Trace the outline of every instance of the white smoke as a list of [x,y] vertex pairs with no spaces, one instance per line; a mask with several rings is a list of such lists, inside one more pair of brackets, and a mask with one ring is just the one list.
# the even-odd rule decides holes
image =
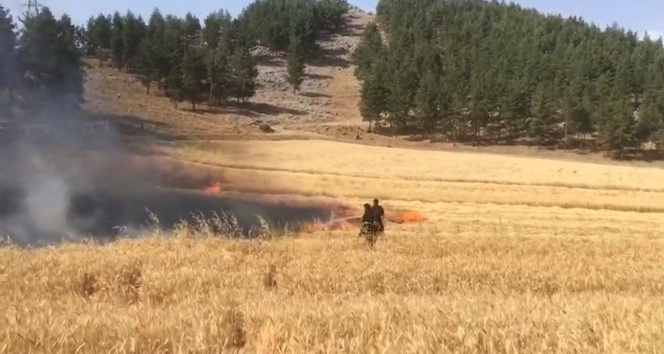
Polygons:
[[45,235],[50,235],[46,239],[38,240],[48,243],[71,234],[71,229],[68,223],[67,216],[69,205],[71,187],[67,182],[66,177],[61,175],[52,165],[48,163],[37,154],[24,151],[18,152],[14,151],[11,157],[15,160],[11,161],[6,159],[2,160],[3,168],[10,168],[13,173],[5,178],[3,187],[8,188],[13,193],[18,194],[7,209],[11,209],[8,216],[0,220],[0,233],[8,234],[15,242],[25,244],[32,243]]
[[28,182],[27,195],[25,201],[25,205],[28,218],[33,221],[36,231],[40,233],[49,232],[55,232],[64,235],[68,234],[69,230],[66,216],[70,197],[69,192],[70,188],[65,181],[55,174],[42,173],[33,176]]
[[[95,220],[77,220],[71,218],[71,198],[77,190],[94,188],[94,182],[89,174],[89,166],[75,158],[93,146],[85,140],[82,134],[62,128],[50,137],[57,140],[42,144],[23,141],[14,144],[0,141],[4,145],[0,149],[0,208],[0,236],[7,236],[16,244],[47,244],[56,243],[64,238],[84,238],[88,235],[76,235],[81,223],[93,223]],[[115,142],[108,139],[102,149],[110,153],[117,150]],[[72,162],[63,165],[63,158]]]

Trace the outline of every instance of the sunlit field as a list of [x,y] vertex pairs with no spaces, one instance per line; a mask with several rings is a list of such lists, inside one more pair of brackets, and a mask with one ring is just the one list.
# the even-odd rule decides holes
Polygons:
[[179,232],[178,237],[165,239],[157,233],[104,246],[66,245],[51,249],[27,250],[4,246],[0,254],[0,353],[219,353],[224,352],[271,353],[654,353],[664,348],[664,268],[663,261],[664,169],[598,164],[506,156],[406,150],[317,141],[245,142],[191,144],[165,152],[178,159],[217,168],[222,191],[332,199],[360,208],[361,204],[378,196],[388,213],[398,210],[416,210],[427,219],[423,223],[388,224],[385,236],[371,249],[355,230],[325,231],[250,241],[243,241]]

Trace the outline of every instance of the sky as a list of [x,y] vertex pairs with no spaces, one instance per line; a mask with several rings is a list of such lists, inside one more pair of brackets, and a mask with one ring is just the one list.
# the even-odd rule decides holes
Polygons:
[[[595,23],[603,27],[615,22],[621,27],[634,30],[642,35],[646,31],[653,37],[658,37],[664,35],[664,0],[516,0],[515,2],[527,7],[533,7],[545,13],[561,14],[566,17],[574,15],[583,17],[586,21]],[[115,0],[111,1],[101,0],[40,0],[41,4],[49,7],[54,14],[59,17],[63,12],[69,14],[76,23],[85,23],[90,16],[100,13],[109,14],[117,10],[124,14],[128,9],[147,20],[150,14],[155,7],[159,8],[163,14],[174,14],[182,16],[188,12],[198,16],[202,20],[210,13],[222,8],[228,10],[232,15],[236,15],[253,0],[197,0],[193,1],[169,0]],[[25,9],[22,5],[29,0],[0,0],[0,5],[10,9],[14,16],[22,14]],[[374,11],[378,0],[348,0],[351,4],[355,5],[366,11]]]

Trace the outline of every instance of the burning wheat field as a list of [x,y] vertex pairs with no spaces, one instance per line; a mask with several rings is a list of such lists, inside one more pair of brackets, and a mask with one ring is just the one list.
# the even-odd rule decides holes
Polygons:
[[349,215],[346,207],[311,201],[293,201],[283,198],[269,200],[258,195],[248,196],[240,192],[226,194],[217,178],[221,172],[205,170],[169,160],[121,155],[82,153],[76,157],[38,155],[33,152],[25,152],[20,158],[5,162],[5,166],[12,164],[9,173],[0,178],[0,234],[6,235],[12,243],[29,246],[48,245],[79,240],[109,241],[124,237],[135,238],[153,230],[169,235],[179,228],[203,229],[219,235],[251,238],[262,232],[282,233],[295,232],[311,224]]
[[[123,224],[125,234],[113,234],[113,242],[95,243],[64,242],[50,247],[27,248],[17,245],[0,248],[0,353],[314,353],[423,353],[501,353],[534,352],[561,353],[657,353],[664,345],[664,286],[662,204],[664,169],[631,165],[604,165],[546,159],[382,148],[320,141],[198,143],[158,149],[160,156],[65,154],[40,161],[28,158],[15,159],[11,174],[2,176],[3,191],[2,227],[50,240],[59,226],[63,232],[98,235]],[[377,197],[386,211],[386,229],[372,248],[357,233],[362,205]],[[270,225],[302,225],[282,237],[252,238],[251,229],[260,230],[257,213]],[[236,214],[243,237],[224,237],[225,211]],[[196,214],[215,209],[220,221],[197,222]],[[161,228],[152,228],[146,209],[158,216]]]

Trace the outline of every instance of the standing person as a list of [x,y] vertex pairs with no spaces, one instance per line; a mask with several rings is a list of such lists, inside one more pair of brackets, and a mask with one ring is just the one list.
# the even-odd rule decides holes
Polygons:
[[366,203],[362,206],[364,206],[364,213],[361,220],[362,222],[362,227],[359,235],[361,238],[363,231],[367,224],[372,225],[369,227],[373,228],[374,218],[370,203]]
[[362,222],[372,222],[373,220],[373,216],[370,204],[366,203],[364,205],[364,213],[362,217]]
[[379,223],[379,231],[382,232],[384,231],[384,208],[380,205],[379,204],[379,200],[374,198],[373,202],[373,206],[371,207],[371,211],[375,220]]

